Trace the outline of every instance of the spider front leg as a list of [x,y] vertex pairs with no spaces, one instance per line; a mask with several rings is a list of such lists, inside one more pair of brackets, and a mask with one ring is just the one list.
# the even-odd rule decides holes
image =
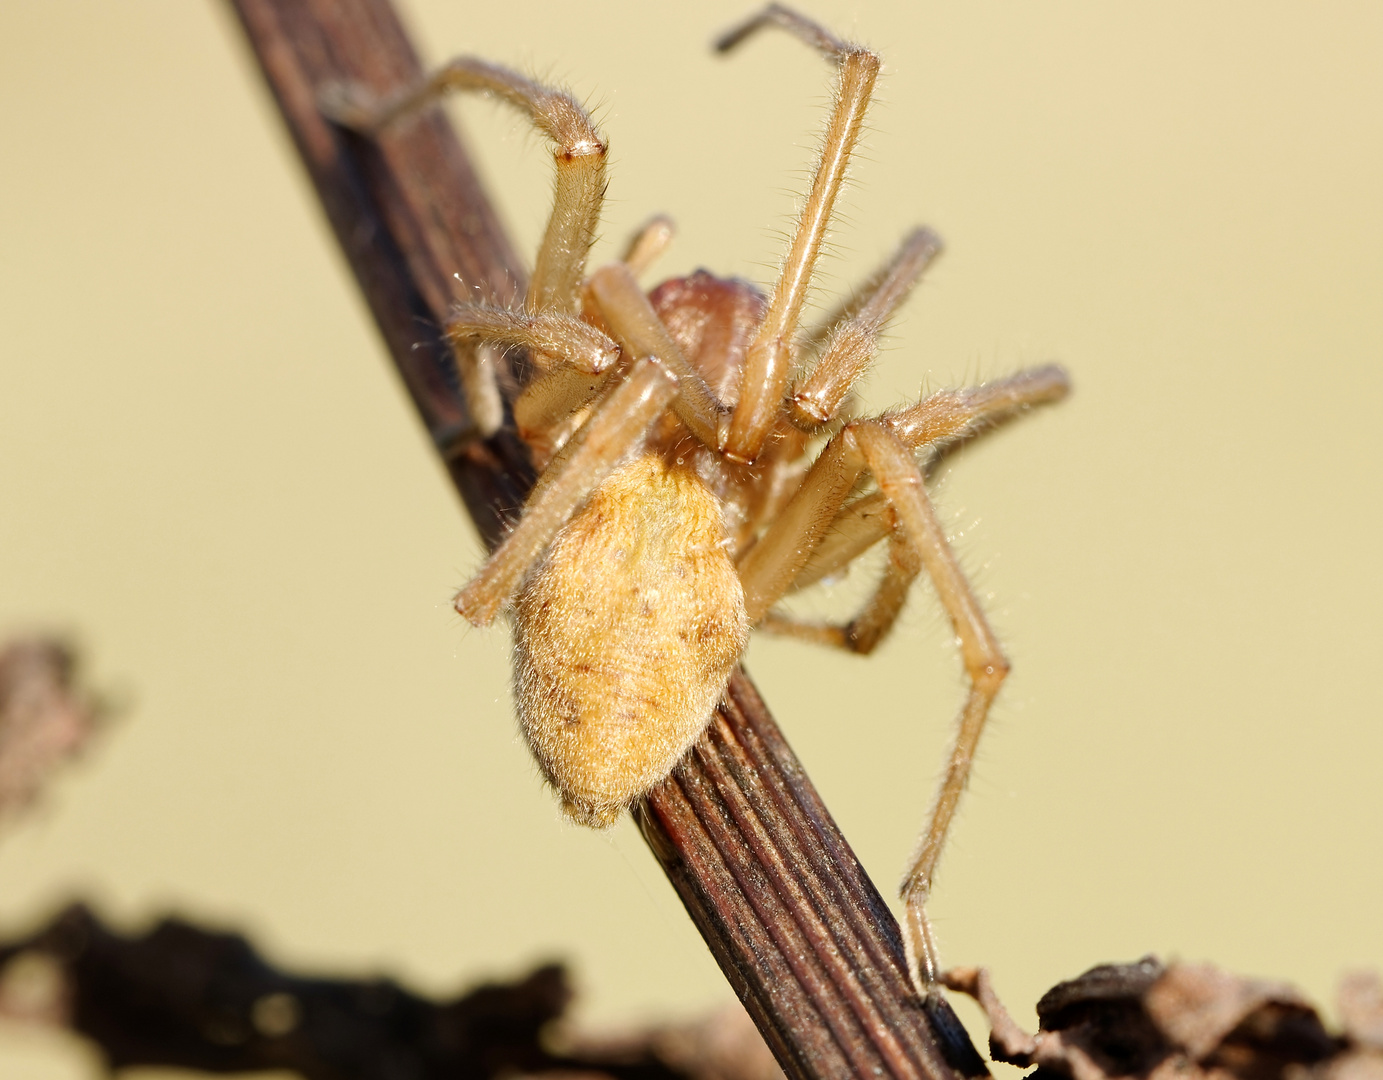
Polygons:
[[[416,85],[378,101],[359,86],[334,86],[323,92],[319,105],[336,122],[370,136],[377,136],[392,123],[418,111],[451,90],[468,90],[500,98],[519,108],[555,145],[556,182],[553,208],[526,292],[523,315],[492,307],[464,306],[447,328],[456,348],[459,374],[474,423],[467,437],[492,435],[503,422],[503,404],[485,339],[528,345],[541,355],[561,355],[578,368],[600,371],[612,361],[601,357],[601,344],[595,343],[595,358],[584,368],[580,357],[591,354],[590,331],[571,326],[579,310],[580,284],[603,202],[607,145],[587,113],[570,95],[539,84],[501,67],[475,58],[459,58]],[[565,404],[575,393],[569,390],[559,395]]]
[[836,98],[811,186],[765,317],[746,353],[738,402],[719,436],[720,449],[728,458],[742,463],[755,460],[780,413],[781,401],[793,360],[792,345],[824,237],[858,137],[881,63],[877,55],[861,46],[838,39],[822,27],[780,4],[773,4],[722,38],[716,48],[725,52],[759,30],[772,25],[787,30],[838,63]]
[[455,597],[456,610],[475,625],[488,625],[513,596],[525,571],[536,561],[558,531],[596,487],[641,440],[678,393],[676,379],[653,357],[637,361],[625,376],[611,376],[619,380],[594,409],[589,418],[549,464],[528,498],[519,522],[478,573]]
[[620,347],[599,330],[578,318],[553,312],[536,314],[483,305],[462,305],[455,308],[445,331],[455,350],[466,399],[476,417],[475,430],[482,438],[494,434],[504,420],[493,365],[482,366],[494,344],[523,346],[541,374],[529,383],[513,405],[518,431],[535,452],[535,463],[541,466],[573,431],[559,424],[562,417],[581,419],[574,411],[594,394],[602,375],[619,359]]
[[453,90],[477,92],[505,100],[519,109],[555,144],[556,183],[553,207],[525,297],[525,309],[533,314],[551,311],[574,315],[579,311],[579,288],[603,203],[607,145],[588,114],[569,94],[539,84],[505,68],[474,58],[464,57],[453,60],[420,83],[377,102],[358,87],[333,87],[321,96],[322,111],[337,122],[373,137],[398,120],[416,112]]

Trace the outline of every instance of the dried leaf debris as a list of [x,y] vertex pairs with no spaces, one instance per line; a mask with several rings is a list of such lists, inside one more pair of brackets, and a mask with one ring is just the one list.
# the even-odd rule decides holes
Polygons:
[[82,749],[98,726],[99,710],[74,687],[74,652],[56,640],[40,637],[19,638],[0,649],[0,822],[7,821],[32,804],[55,769]]
[[547,964],[512,982],[483,984],[449,1000],[428,999],[386,979],[351,980],[300,976],[276,970],[239,934],[207,930],[178,919],[166,919],[139,936],[112,932],[86,907],[74,904],[37,933],[0,943],[0,1015],[69,1028],[95,1045],[112,1071],[133,1066],[173,1066],[215,1073],[292,1069],[308,1080],[478,1080],[523,1074],[619,1080],[782,1080],[775,1061],[746,1014],[736,1007],[697,1021],[596,1038],[567,1028],[561,1020],[573,996],[563,967]]
[[1134,964],[1101,965],[1048,991],[1037,1004],[1039,1030],[1034,1036],[1023,1031],[998,999],[985,968],[954,969],[942,977],[947,987],[975,998],[990,1021],[992,1057],[1021,1066],[1037,1065],[1034,1080],[1115,1080],[1383,1080],[1383,984],[1376,973],[1355,973],[1343,979],[1338,999],[1344,1032],[1330,1034],[1309,1002],[1290,985],[1234,976],[1209,964],[1163,963],[1147,956]]

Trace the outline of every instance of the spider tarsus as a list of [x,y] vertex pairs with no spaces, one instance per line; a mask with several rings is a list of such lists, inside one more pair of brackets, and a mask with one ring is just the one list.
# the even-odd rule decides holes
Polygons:
[[364,136],[372,136],[378,133],[377,121],[380,111],[380,100],[369,89],[357,83],[343,82],[332,82],[321,87],[317,96],[318,110],[333,124]]
[[777,27],[792,34],[830,58],[837,59],[851,53],[868,52],[861,47],[838,38],[821,25],[783,4],[770,3],[738,25],[725,32],[713,42],[713,49],[720,54],[727,53],[759,30],[769,27]]
[[658,257],[666,251],[675,236],[676,228],[672,219],[668,215],[659,214],[652,218],[631,238],[622,259],[633,275],[638,276],[647,270]]

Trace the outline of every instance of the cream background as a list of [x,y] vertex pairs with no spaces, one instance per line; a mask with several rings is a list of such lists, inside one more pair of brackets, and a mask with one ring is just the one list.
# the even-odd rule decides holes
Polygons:
[[[1374,4],[816,3],[815,15],[881,49],[887,69],[823,283],[828,296],[863,276],[916,221],[936,226],[949,248],[899,322],[867,393],[878,404],[1057,357],[1072,370],[1077,395],[962,456],[937,493],[1015,663],[932,907],[948,960],[989,963],[1022,1021],[1042,989],[1095,963],[1157,951],[1292,980],[1324,1002],[1343,968],[1383,964],[1383,707],[1378,681],[1383,353],[1383,10]],[[76,893],[130,927],[172,908],[251,931],[272,957],[306,971],[388,973],[439,994],[556,955],[574,963],[587,1016],[602,1021],[696,1010],[729,996],[723,980],[631,827],[602,836],[562,824],[516,739],[508,703],[506,633],[466,630],[447,604],[481,552],[395,381],[232,21],[216,2],[10,0],[0,23],[0,630],[49,625],[78,635],[98,684],[123,696],[125,714],[0,847],[0,925],[16,931]],[[673,213],[682,232],[661,270],[770,276],[827,100],[828,68],[786,37],[761,38],[723,62],[705,44],[747,6],[414,1],[408,10],[429,58],[468,51],[567,81],[598,109],[614,150],[603,259],[652,211]],[[747,663],[867,866],[890,892],[930,793],[961,684],[944,625],[925,586],[893,641],[869,661],[759,640]],[[546,210],[549,165],[512,115],[470,101],[459,110],[525,252],[532,253]],[[0,1030],[0,1073],[36,1077],[88,1077],[93,1066],[64,1039]]]

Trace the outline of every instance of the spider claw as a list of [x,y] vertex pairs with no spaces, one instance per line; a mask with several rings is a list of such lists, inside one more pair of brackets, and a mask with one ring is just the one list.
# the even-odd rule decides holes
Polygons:
[[350,82],[333,82],[326,84],[319,89],[317,97],[318,108],[322,115],[335,124],[361,134],[372,134],[376,128],[376,120],[379,110],[379,98],[362,84]]

